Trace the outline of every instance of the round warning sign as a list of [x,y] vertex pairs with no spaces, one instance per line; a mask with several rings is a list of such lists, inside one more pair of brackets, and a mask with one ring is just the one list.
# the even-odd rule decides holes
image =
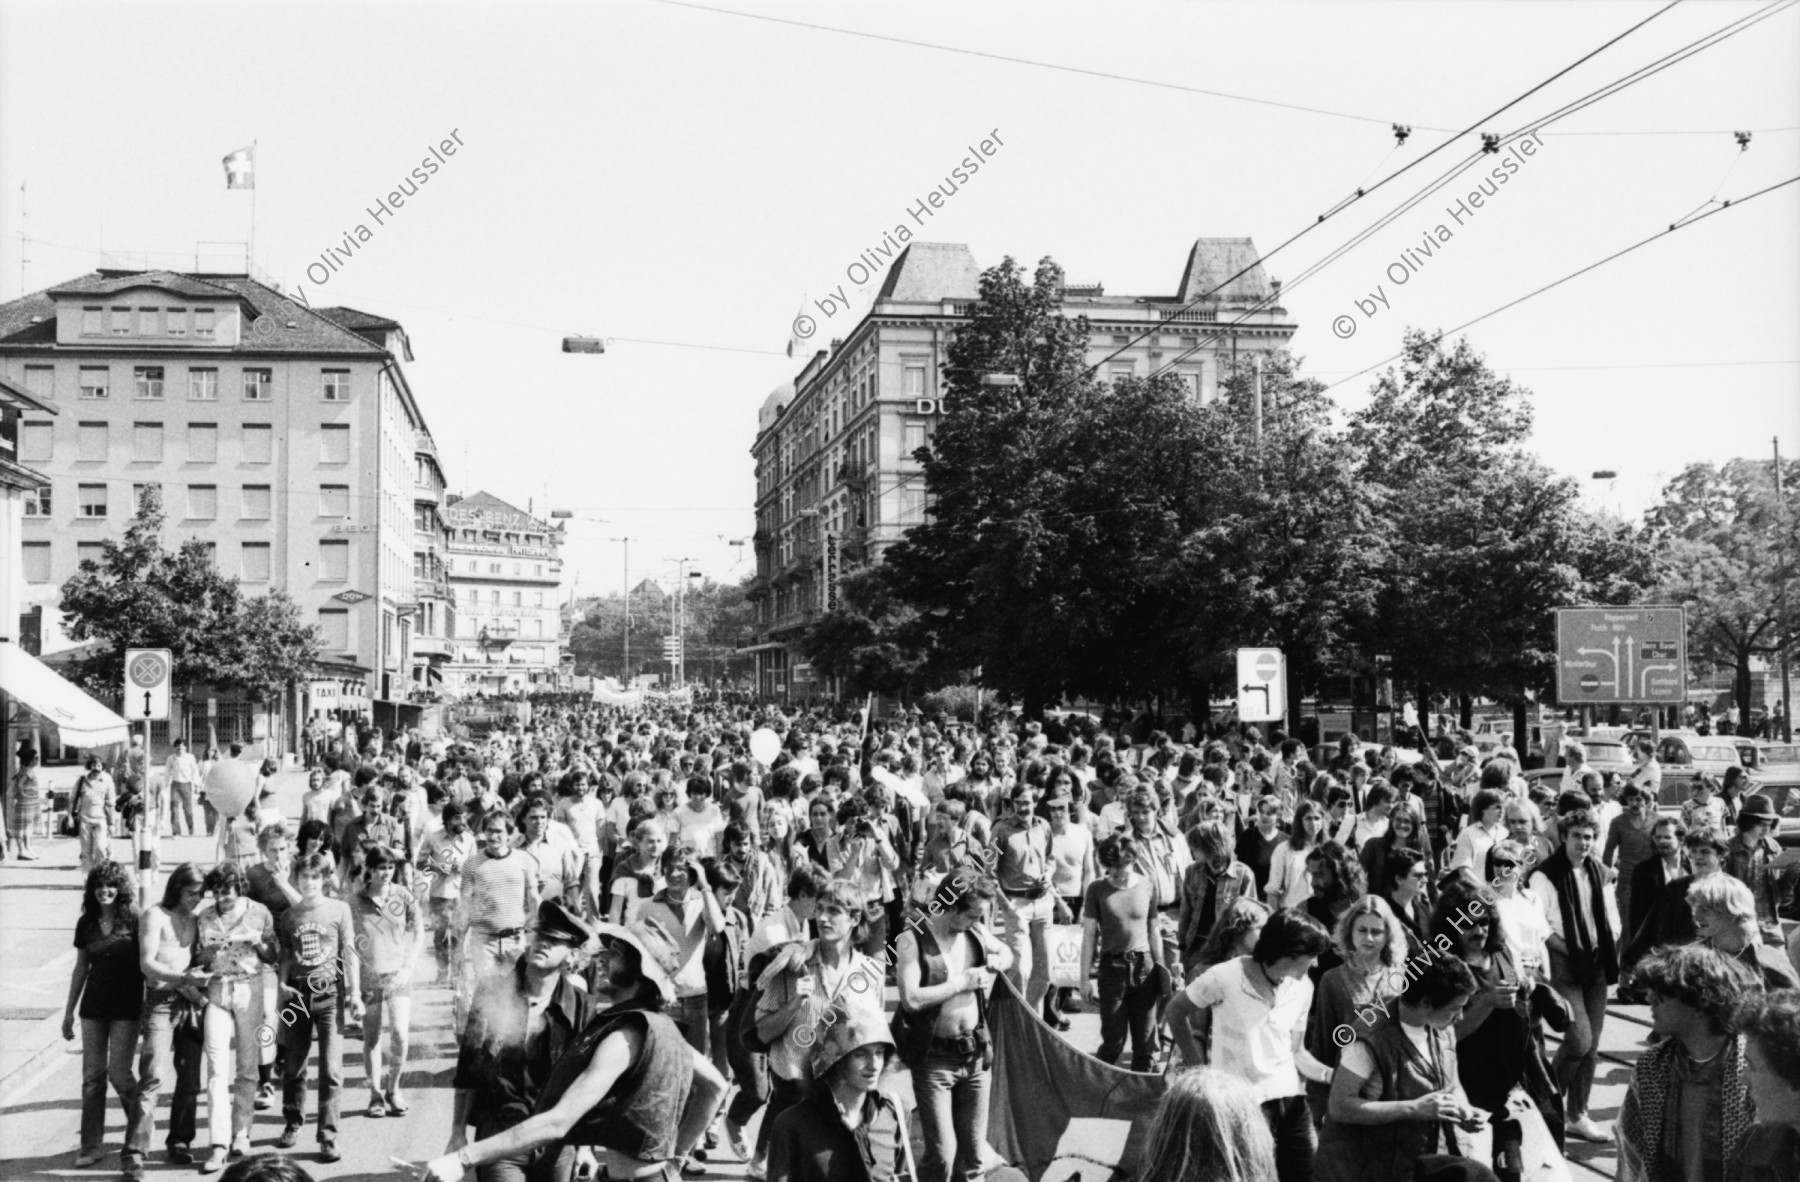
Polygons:
[[128,675],[133,684],[142,688],[153,688],[162,684],[168,677],[168,662],[158,653],[139,653],[128,665]]

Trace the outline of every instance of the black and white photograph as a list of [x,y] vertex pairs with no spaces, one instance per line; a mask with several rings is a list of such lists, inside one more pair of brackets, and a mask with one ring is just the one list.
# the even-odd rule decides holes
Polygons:
[[1800,751],[1790,714],[1800,652],[1800,0],[162,0],[0,0],[0,1178],[8,1182],[1580,1182],[1800,1182]]

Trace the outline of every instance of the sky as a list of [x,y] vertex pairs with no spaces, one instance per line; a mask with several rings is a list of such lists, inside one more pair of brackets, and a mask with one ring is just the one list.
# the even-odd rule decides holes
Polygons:
[[[1590,2],[923,3],[94,4],[0,2],[0,299],[107,266],[241,269],[251,231],[253,193],[226,190],[222,157],[255,144],[254,262],[314,305],[345,304],[403,322],[417,360],[407,368],[454,490],[576,512],[564,553],[570,592],[607,593],[628,578],[672,580],[678,562],[734,582],[754,567],[752,462],[757,407],[801,366],[784,354],[796,313],[846,282],[846,271],[985,137],[1000,141],[993,157],[916,233],[921,240],[967,243],[980,266],[1053,256],[1073,283],[1104,282],[1108,294],[1171,295],[1196,237],[1252,237],[1298,328],[1291,347],[1347,411],[1356,408],[1407,328],[1452,329],[1694,216],[1696,221],[1459,333],[1532,394],[1535,450],[1602,510],[1636,516],[1686,464],[1800,451],[1800,183],[1742,200],[1800,173],[1800,11],[1790,4]],[[1479,174],[1466,174],[1297,286],[1293,281],[1474,147],[1480,130],[1510,134],[1734,21],[1768,10],[1767,20],[1546,127],[1540,149],[1461,222],[1445,211]],[[462,145],[403,207],[376,220],[368,209],[452,134]],[[307,268],[360,224],[371,234],[334,272]],[[603,356],[561,354],[569,333],[608,338]],[[1476,129],[1389,184],[1380,181],[1468,128]],[[819,342],[845,334],[862,310],[827,318]],[[1429,234],[1434,254],[1402,261]]]

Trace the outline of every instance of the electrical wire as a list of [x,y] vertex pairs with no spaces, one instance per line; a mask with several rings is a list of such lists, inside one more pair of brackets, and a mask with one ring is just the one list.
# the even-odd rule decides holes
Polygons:
[[[1675,223],[1656,233],[1456,326],[1438,331],[1432,339],[1438,341],[1501,313],[1633,252],[1653,242],[1770,193],[1800,182],[1800,174],[1751,193],[1742,198],[1728,200],[1719,207],[1684,222]],[[1347,383],[1404,357],[1406,353],[1400,352],[1324,387],[1321,393]]]
[[[1544,126],[1579,112],[1669,68],[1793,6],[1796,0],[1778,0],[1757,12],[1737,19],[1567,103],[1523,127],[1495,138],[1494,147],[1502,147],[1524,136],[1538,134]],[[1280,294],[1285,294],[1402,215],[1488,153],[1485,148],[1472,154],[1411,198],[1287,283]],[[1252,316],[1274,302],[1277,293],[1269,293],[1232,322],[1216,330],[1153,372],[1153,377],[1170,370],[1205,347],[1209,341],[1217,341],[1226,330],[1239,328]]]

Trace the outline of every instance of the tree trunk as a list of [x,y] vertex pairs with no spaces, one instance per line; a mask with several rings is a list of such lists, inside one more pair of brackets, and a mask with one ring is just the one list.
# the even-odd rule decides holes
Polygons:
[[1465,693],[1458,695],[1459,713],[1459,726],[1466,731],[1473,728],[1473,704],[1471,696]]
[[1286,700],[1284,707],[1286,714],[1286,731],[1290,737],[1298,733],[1302,713],[1303,693],[1299,678],[1295,675],[1294,666],[1291,661],[1287,668],[1286,687]]
[[1430,748],[1433,742],[1433,716],[1430,687],[1422,681],[1415,686],[1415,693],[1417,705],[1418,725],[1423,741],[1423,747]]
[[1528,711],[1528,704],[1522,693],[1513,701],[1513,745],[1518,755],[1520,768],[1525,768],[1530,746],[1530,737]]
[[1750,654],[1747,648],[1738,651],[1734,680],[1734,699],[1739,711],[1739,716],[1743,733],[1748,733],[1752,687],[1750,663]]

